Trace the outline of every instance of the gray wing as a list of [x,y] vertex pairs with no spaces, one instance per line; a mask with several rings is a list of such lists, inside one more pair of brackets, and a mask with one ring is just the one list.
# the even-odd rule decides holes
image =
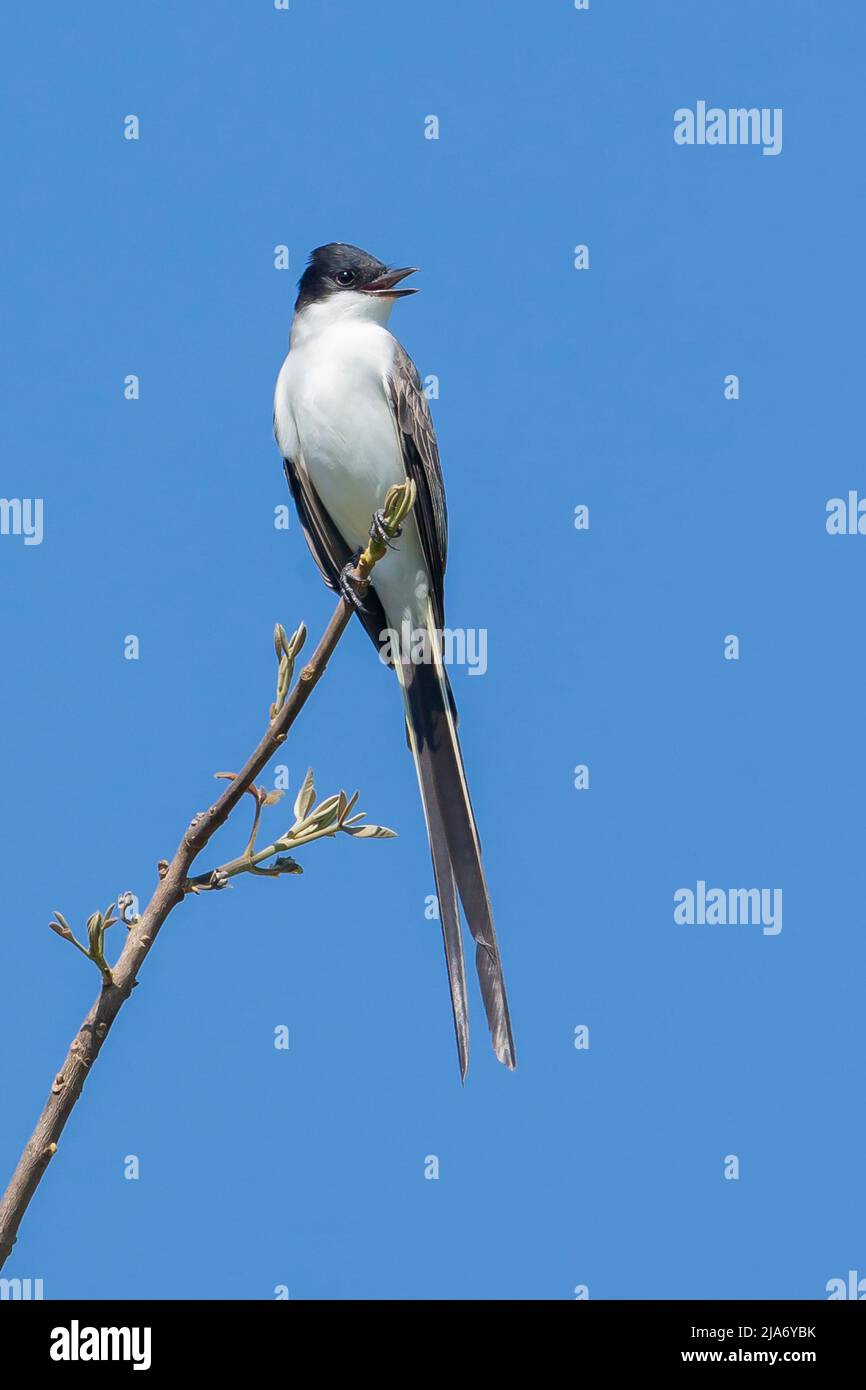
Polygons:
[[[284,470],[309,549],[327,586],[334,591],[339,591],[340,572],[353,558],[352,551],[321,502],[305,473],[293,460],[284,458]],[[387,620],[381,603],[371,586],[358,614],[377,649],[381,647],[381,634],[387,627]]]
[[427,565],[437,626],[444,627],[444,578],[447,556],[447,514],[444,487],[434,426],[416,367],[404,349],[398,344],[388,384],[391,402],[398,428],[407,475],[416,482],[417,496],[414,512]]
[[316,493],[307,480],[305,475],[292,460],[284,458],[284,470],[308,546],[327,586],[336,592],[341,570],[350,558],[349,548],[320,502]]

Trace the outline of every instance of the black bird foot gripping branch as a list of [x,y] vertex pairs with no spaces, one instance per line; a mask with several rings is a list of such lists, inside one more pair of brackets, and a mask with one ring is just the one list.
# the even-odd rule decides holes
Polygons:
[[[87,947],[78,940],[64,917],[57,911],[48,926],[98,967],[102,986],[52,1083],[49,1096],[0,1203],[0,1269],[11,1252],[24,1214],[56,1150],[62,1133],[115,1018],[135,987],[138,973],[170,913],[189,895],[226,888],[239,874],[250,873],[275,877],[303,872],[290,853],[320,839],[344,833],[358,839],[392,837],[393,831],[366,822],[363,813],[355,811],[358,793],[350,798],[342,791],[317,803],[312,771],[308,772],[296,799],[292,824],[263,848],[256,848],[263,809],[274,805],[283,795],[257,786],[255,780],[282,743],[322,675],[352,615],[353,607],[342,597],[314,653],[292,685],[296,658],[307,639],[303,624],[289,639],[280,625],[274,634],[278,665],[276,698],[270,709],[269,726],[239,773],[217,773],[229,785],[208,809],[194,817],[171,860],[158,864],[159,883],[140,916],[131,917],[132,895],[125,894],[105,911],[92,914],[87,923]],[[389,491],[382,514],[372,523],[368,546],[358,559],[353,577],[358,591],[364,594],[374,567],[383,557],[415,502],[415,484],[410,481]],[[246,794],[255,800],[253,826],[241,856],[190,878],[194,861]],[[119,921],[128,929],[118,961],[111,967],[105,958],[105,933]]]

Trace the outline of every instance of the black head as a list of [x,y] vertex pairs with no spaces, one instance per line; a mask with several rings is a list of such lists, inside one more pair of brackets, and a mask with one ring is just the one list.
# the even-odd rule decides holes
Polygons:
[[295,308],[297,313],[308,305],[342,292],[361,292],[383,299],[394,299],[414,293],[414,289],[394,289],[400,280],[412,273],[415,268],[393,269],[359,248],[343,243],[332,243],[315,249],[299,282],[299,293]]

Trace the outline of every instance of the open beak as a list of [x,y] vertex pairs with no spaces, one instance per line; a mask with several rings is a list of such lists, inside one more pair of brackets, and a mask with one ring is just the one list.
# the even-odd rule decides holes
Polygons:
[[394,288],[399,282],[417,271],[417,267],[390,269],[374,280],[362,287],[362,292],[378,297],[389,298],[405,297],[417,291],[417,287],[398,289]]

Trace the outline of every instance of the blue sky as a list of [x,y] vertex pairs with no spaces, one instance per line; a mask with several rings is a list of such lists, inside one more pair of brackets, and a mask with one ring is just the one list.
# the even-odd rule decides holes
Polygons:
[[[351,631],[284,751],[293,796],[309,763],[323,795],[345,785],[398,840],[311,846],[302,879],[243,880],[229,892],[186,902],[164,930],[89,1082],[4,1273],[43,1278],[46,1297],[270,1298],[284,1284],[293,1298],[520,1298],[735,1297],[822,1297],[828,1279],[866,1268],[863,1181],[863,538],[827,536],[826,501],[865,486],[861,443],[863,14],[791,0],[721,7],[684,0],[473,4],[204,3],[157,7],[39,5],[7,18],[2,111],[10,208],[0,233],[9,284],[3,341],[2,496],[44,499],[43,544],[0,535],[3,646],[0,1164],[5,1182],[97,984],[96,972],[45,929],[56,906],[76,925],[127,887],[144,900],[189,818],[213,796],[212,772],[243,763],[272,699],[274,621],[321,630],[332,608],[297,528],[273,528],[285,485],[270,426],[272,384],[285,350],[295,282],[311,246],[342,239],[422,270],[423,293],[398,307],[391,326],[441,394],[433,403],[450,503],[449,623],[488,630],[488,673],[453,675],[509,988],[520,1066],[512,1076],[494,1062],[476,992],[468,1085],[459,1085],[438,926],[423,914],[433,881],[397,691],[360,628]],[[696,103],[783,108],[784,150],[676,146],[673,111]],[[673,893],[698,883],[783,889],[784,928],[674,924]],[[207,864],[240,852],[245,817],[223,832]],[[573,269],[575,244],[590,246],[590,270]],[[140,375],[140,400],[123,399],[126,374]],[[590,530],[574,530],[575,505],[590,506]],[[723,659],[725,635],[740,637],[740,660]],[[124,660],[125,635],[140,637],[140,660]],[[142,122],[137,143],[122,138],[128,113]],[[740,400],[723,399],[727,374],[740,376]],[[290,271],[273,269],[276,245],[289,246]],[[590,767],[590,789],[573,789],[575,765]],[[739,1157],[740,1179],[724,1179],[725,1155]],[[288,1053],[272,1045],[279,1024],[291,1030]],[[125,1156],[139,1157],[140,1179],[124,1179]]]

